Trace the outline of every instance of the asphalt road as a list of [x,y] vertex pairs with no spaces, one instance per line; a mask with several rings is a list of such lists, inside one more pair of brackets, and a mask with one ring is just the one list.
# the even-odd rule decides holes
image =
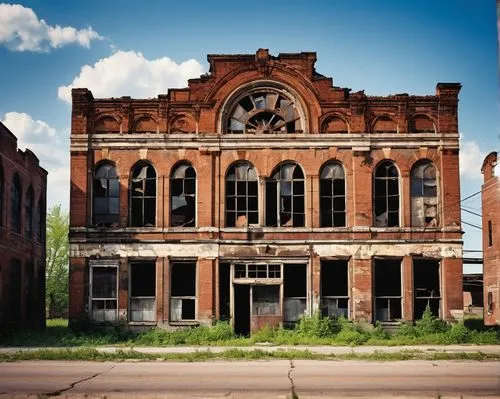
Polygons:
[[42,395],[57,395],[61,397],[120,398],[124,397],[145,398],[155,397],[170,398],[290,398],[292,382],[288,377],[289,371],[299,398],[350,397],[415,397],[424,398],[493,397],[500,398],[500,362],[436,361],[410,361],[388,362],[360,361],[313,361],[303,360],[293,361],[293,369],[289,360],[272,361],[232,362],[222,361],[191,363],[159,362],[88,362],[66,361],[27,361],[11,363],[0,363],[0,398],[12,398]]

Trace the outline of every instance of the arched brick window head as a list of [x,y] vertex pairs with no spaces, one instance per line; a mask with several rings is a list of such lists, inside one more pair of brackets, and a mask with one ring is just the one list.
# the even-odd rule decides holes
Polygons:
[[194,227],[196,222],[196,173],[193,167],[187,163],[181,163],[175,167],[172,173],[170,182],[171,190],[170,207],[171,205],[170,222],[171,226],[188,227]]
[[399,226],[399,209],[400,205],[399,192],[399,174],[397,169],[391,161],[385,161],[380,164],[375,171],[374,188],[374,225],[377,227],[392,227]]
[[411,173],[411,206],[412,226],[438,226],[437,197],[437,187],[436,170],[431,161],[423,161],[414,166]]
[[226,227],[242,227],[250,225],[255,225],[259,223],[258,212],[258,185],[257,174],[253,165],[247,162],[240,162],[230,167],[227,174],[226,183]]
[[341,165],[337,163],[332,162],[325,165],[322,170],[320,176],[320,223],[321,227],[340,227],[346,225],[345,186],[345,176],[344,171]]
[[117,227],[119,222],[119,181],[116,169],[113,165],[105,163],[96,168],[93,179],[93,224],[100,227],[106,226],[109,227]]
[[304,195],[305,189],[304,175],[300,166],[294,163],[285,163],[276,169],[266,184],[266,226],[297,227],[301,227],[305,226],[305,199]]
[[132,171],[132,176],[130,186],[130,224],[134,227],[153,227],[156,223],[156,173],[154,168],[151,164],[141,162],[134,167]]

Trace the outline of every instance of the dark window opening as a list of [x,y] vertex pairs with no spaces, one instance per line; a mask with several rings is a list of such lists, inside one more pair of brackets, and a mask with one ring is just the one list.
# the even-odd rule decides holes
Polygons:
[[341,316],[349,318],[349,301],[348,278],[348,260],[322,260],[320,274],[320,296],[321,312],[324,317],[337,317]]
[[284,325],[294,325],[306,311],[307,285],[307,264],[284,264]]
[[252,316],[277,316],[281,315],[280,302],[280,285],[252,285]]
[[437,199],[437,185],[436,170],[433,164],[429,161],[423,161],[414,166],[411,172],[411,200],[412,226],[437,226],[438,222]]
[[130,215],[131,225],[134,227],[153,227],[156,223],[156,173],[152,165],[141,163],[133,168],[132,174],[130,194],[130,200],[131,204],[130,211]]
[[110,164],[101,164],[95,171],[93,181],[93,224],[100,227],[104,226],[109,227],[117,227],[119,222],[119,179],[114,166]]
[[21,233],[21,209],[22,204],[21,195],[21,185],[19,175],[16,173],[14,176],[11,191],[11,230],[17,233]]
[[196,173],[193,167],[185,162],[177,166],[173,172],[171,178],[171,226],[194,227],[195,225],[196,213]]
[[402,309],[401,302],[402,298],[401,289],[401,260],[377,259],[375,261],[374,279],[375,287],[375,321],[394,321],[402,318]]
[[374,214],[375,218],[374,225],[377,227],[392,227],[399,226],[399,174],[397,169],[392,162],[386,161],[378,166],[375,172],[374,187]]
[[493,292],[489,291],[487,295],[487,310],[488,314],[492,314],[493,312]]
[[226,227],[242,227],[258,224],[258,186],[257,175],[253,166],[247,162],[241,162],[231,166],[228,172],[226,180]]
[[320,176],[320,221],[321,227],[340,227],[346,225],[345,198],[345,176],[344,171],[341,165],[336,163],[329,163],[323,167]]
[[22,316],[21,312],[22,294],[22,286],[21,269],[22,267],[21,260],[16,258],[12,258],[11,260],[8,285],[7,284],[8,293],[5,297],[9,306],[5,308],[7,312],[7,319],[11,324],[16,325],[20,323]]
[[230,264],[226,263],[220,263],[219,266],[219,320],[230,320]]
[[492,221],[488,221],[488,245],[490,248],[493,244],[493,234]]
[[31,238],[33,237],[33,224],[34,220],[33,216],[34,208],[34,197],[33,188],[30,186],[26,194],[25,203],[25,219],[24,228],[26,237]]
[[91,310],[92,320],[99,322],[112,322],[117,320],[117,267],[99,266],[92,266],[91,271],[92,275],[91,284]]
[[277,168],[270,179],[266,183],[266,226],[295,227],[301,227],[305,226],[305,187],[304,176],[299,165],[292,163],[286,163]]
[[147,262],[134,262],[130,264],[130,292],[129,296],[130,302],[130,320],[134,322],[151,321],[156,321],[156,315],[155,299],[156,295],[156,265],[154,261],[149,261]]
[[196,262],[173,262],[171,266],[171,286],[170,284],[171,299],[170,303],[171,307],[171,321],[175,322],[180,321],[195,320],[196,316]]
[[440,315],[440,303],[441,299],[440,292],[439,261],[435,260],[417,259],[413,259],[414,298],[414,319],[421,319],[424,311],[428,305],[429,306],[434,316],[439,317]]

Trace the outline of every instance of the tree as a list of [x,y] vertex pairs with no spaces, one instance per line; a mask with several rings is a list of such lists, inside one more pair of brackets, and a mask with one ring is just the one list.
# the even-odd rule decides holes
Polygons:
[[67,314],[68,305],[69,247],[68,235],[69,229],[69,217],[67,212],[61,211],[61,205],[51,207],[47,215],[46,254],[46,302],[49,312],[48,317],[51,318]]

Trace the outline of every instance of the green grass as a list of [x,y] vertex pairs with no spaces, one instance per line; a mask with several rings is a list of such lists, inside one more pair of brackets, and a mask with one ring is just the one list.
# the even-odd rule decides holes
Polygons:
[[203,346],[249,346],[264,342],[276,345],[371,345],[386,346],[407,345],[500,344],[500,330],[496,328],[486,328],[476,320],[468,320],[452,324],[436,319],[428,309],[422,319],[413,324],[403,323],[393,336],[386,333],[380,325],[354,323],[343,318],[334,319],[322,317],[318,314],[302,318],[293,329],[273,328],[265,327],[248,338],[235,335],[230,325],[225,322],[217,322],[212,327],[203,326],[186,328],[169,331],[159,328],[155,328],[136,334],[111,326],[100,328],[88,326],[86,330],[73,331],[68,328],[67,321],[61,319],[49,320],[44,331],[25,330],[19,331],[0,331],[0,345],[9,346],[68,347],[68,346],[89,347],[107,345],[114,345],[127,347],[138,346],[152,346],[161,347],[178,345]]

